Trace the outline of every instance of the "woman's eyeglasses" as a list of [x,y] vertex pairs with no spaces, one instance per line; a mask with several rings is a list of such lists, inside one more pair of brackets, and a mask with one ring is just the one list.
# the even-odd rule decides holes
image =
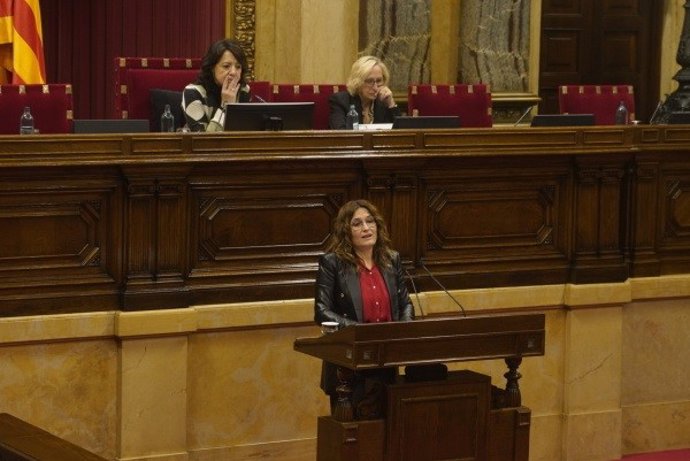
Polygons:
[[385,83],[384,82],[383,78],[368,78],[364,80],[364,83],[369,86],[375,86],[373,85],[381,86]]
[[360,231],[363,230],[365,226],[370,229],[374,228],[377,226],[375,218],[373,216],[369,216],[363,220],[361,219],[356,219],[351,222],[351,227],[356,230]]

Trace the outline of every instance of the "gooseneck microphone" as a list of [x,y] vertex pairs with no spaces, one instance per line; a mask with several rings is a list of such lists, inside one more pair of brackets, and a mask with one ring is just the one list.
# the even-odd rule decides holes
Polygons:
[[429,270],[426,266],[420,257],[420,265],[435,283],[449,296],[460,309],[463,316],[468,317],[463,306],[445,287]]
[[651,116],[649,122],[650,126],[652,124],[656,124],[658,123],[657,118],[660,112],[663,105],[663,104],[662,100],[659,100],[654,111]]
[[252,98],[254,98],[258,100],[258,101],[263,103],[267,103],[267,101],[265,100],[257,94],[252,93]]
[[532,108],[531,106],[527,108],[517,120],[514,124],[513,126],[515,126],[519,125],[526,116],[531,112]]
[[421,302],[419,298],[418,292],[416,288],[416,286],[413,279],[411,275],[407,269],[403,267],[404,270],[407,276],[411,283],[419,308],[421,314],[421,318],[423,318],[426,316],[423,310]]

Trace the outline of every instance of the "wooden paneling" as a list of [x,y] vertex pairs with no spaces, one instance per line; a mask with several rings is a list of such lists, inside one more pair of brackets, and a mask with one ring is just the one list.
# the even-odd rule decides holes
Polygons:
[[626,127],[405,131],[369,133],[305,132],[186,134],[4,136],[0,145],[0,298],[3,315],[121,308],[130,309],[183,307],[192,304],[311,297],[318,256],[325,250],[336,211],[347,200],[364,196],[377,203],[386,218],[394,244],[421,290],[439,289],[421,265],[432,271],[448,288],[458,288],[623,281],[630,276],[650,276],[688,272],[690,254],[690,129],[682,126]]
[[447,381],[435,381],[424,383],[408,383],[388,386],[386,460],[412,461],[421,459],[438,461],[445,460],[480,460],[487,459],[487,434],[491,387],[490,379],[484,375],[468,372],[454,372]]
[[[121,245],[119,230],[121,223],[120,215],[121,197],[116,171],[98,172],[89,168],[73,170],[58,168],[39,172],[27,170],[1,171],[0,176],[0,227],[2,234],[0,242],[0,297],[3,301],[3,314],[19,315],[25,313],[22,306],[26,304],[39,311],[48,310],[72,297],[75,290],[79,290],[84,297],[74,301],[71,310],[98,310],[118,307],[117,290],[120,278],[118,269],[121,263],[119,252]],[[17,298],[24,300],[15,304]]]

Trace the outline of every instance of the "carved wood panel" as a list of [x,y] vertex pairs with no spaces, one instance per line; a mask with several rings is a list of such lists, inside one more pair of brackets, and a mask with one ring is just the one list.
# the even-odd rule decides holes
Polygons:
[[[27,179],[15,174],[0,178],[0,295],[3,299],[0,315],[12,314],[19,305],[23,314],[85,310],[84,304],[72,299],[75,286],[79,286],[80,296],[91,295],[91,309],[117,307],[118,261],[117,248],[114,244],[119,223],[117,209],[119,205],[117,184],[112,178],[107,179],[106,175],[93,176],[83,171],[80,178],[52,176],[50,181],[40,178]],[[30,308],[14,298],[29,286],[32,293],[41,292],[42,296],[32,302]],[[51,302],[51,297],[69,299],[67,304]]]
[[586,283],[594,277],[593,273],[606,273],[613,279],[623,280],[629,276],[623,243],[624,233],[624,220],[628,218],[626,208],[622,207],[624,191],[624,179],[628,158],[610,162],[605,158],[588,158],[578,161],[576,175],[575,223],[573,249],[576,263],[573,268],[573,278],[576,283]]
[[75,136],[65,143],[65,136],[7,137],[0,146],[0,315],[120,308],[129,309],[167,308],[195,304],[311,297],[318,256],[325,250],[332,220],[342,203],[363,196],[375,202],[387,218],[395,244],[422,291],[439,289],[422,269],[421,261],[450,289],[564,283],[598,283],[624,280],[629,274],[640,276],[687,273],[690,262],[690,195],[689,130],[683,126],[603,127],[546,129],[432,130],[427,132],[371,133],[169,134]]
[[[433,170],[425,174],[424,181],[425,202],[421,233],[424,239],[424,259],[429,267],[442,271],[477,272],[463,280],[474,285],[486,286],[497,283],[498,278],[481,275],[490,267],[510,273],[512,278],[547,263],[555,272],[567,270],[569,256],[568,243],[571,196],[569,192],[570,178],[567,165],[560,162],[552,162],[549,168],[539,167],[523,170],[514,162],[505,161],[503,169],[491,171],[477,166],[465,169],[449,167],[445,172]],[[457,280],[448,280],[454,284],[464,282]]]
[[491,387],[489,377],[469,372],[452,372],[443,384],[434,383],[396,384],[387,386],[387,415],[386,460],[414,461],[422,459],[429,460],[487,460],[487,438]]
[[[206,283],[222,284],[226,294],[234,299],[245,299],[262,290],[271,290],[271,285],[280,285],[285,289],[300,296],[312,296],[312,285],[319,255],[323,253],[330,237],[331,226],[340,206],[347,201],[361,196],[362,183],[356,171],[350,170],[337,171],[321,170],[307,165],[307,173],[287,172],[283,175],[251,167],[240,170],[215,171],[210,176],[208,171],[197,171],[191,182],[190,191],[191,216],[190,275],[191,286],[200,288]],[[248,293],[246,286],[263,285]]]
[[686,258],[690,256],[690,252],[687,247],[690,242],[690,169],[685,165],[674,163],[664,165],[661,175],[660,184],[661,200],[659,213],[661,226],[658,242],[658,255],[661,260],[661,272],[676,272],[686,265]]

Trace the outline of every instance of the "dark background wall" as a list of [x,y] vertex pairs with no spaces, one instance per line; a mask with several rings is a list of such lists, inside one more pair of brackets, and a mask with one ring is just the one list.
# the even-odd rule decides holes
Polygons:
[[47,77],[50,83],[72,83],[74,95],[74,118],[112,118],[114,103],[114,57],[201,57],[211,43],[225,36],[225,0],[196,0],[192,1],[172,0],[41,0],[41,6]]

